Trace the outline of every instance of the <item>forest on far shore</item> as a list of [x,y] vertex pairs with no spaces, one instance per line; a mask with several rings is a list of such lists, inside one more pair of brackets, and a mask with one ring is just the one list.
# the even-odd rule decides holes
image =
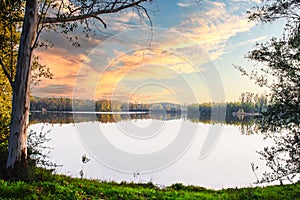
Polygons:
[[32,96],[30,105],[31,111],[74,111],[117,112],[123,111],[124,112],[164,112],[171,113],[190,112],[188,113],[198,112],[202,115],[210,115],[213,110],[220,112],[226,112],[227,115],[232,115],[232,113],[262,113],[266,110],[267,106],[267,97],[263,95],[260,95],[252,93],[242,93],[239,101],[233,102],[213,103],[215,102],[206,103],[202,103],[186,104],[182,105],[178,104],[165,102],[155,103],[139,103],[123,102],[115,100],[111,101],[106,99],[98,100],[83,100],[67,98],[60,97],[60,98],[51,97],[47,98],[36,97]]

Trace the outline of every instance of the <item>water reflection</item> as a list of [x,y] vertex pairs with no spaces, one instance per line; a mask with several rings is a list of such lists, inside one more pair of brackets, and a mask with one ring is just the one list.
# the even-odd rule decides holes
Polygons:
[[43,123],[59,124],[63,124],[74,123],[74,115],[76,115],[76,122],[84,122],[97,121],[103,123],[114,123],[122,121],[135,120],[140,119],[144,120],[151,119],[162,120],[164,121],[180,119],[186,120],[194,123],[213,124],[220,124],[240,126],[246,126],[248,127],[254,124],[255,120],[255,116],[246,116],[242,117],[242,118],[238,116],[226,115],[225,120],[223,118],[225,117],[213,117],[213,121],[211,115],[201,115],[197,112],[179,113],[150,112],[145,112],[111,113],[103,113],[79,112],[75,113],[69,112],[55,112],[31,112],[30,119],[30,124]]
[[[260,178],[263,172],[267,170],[265,163],[256,152],[269,144],[259,135],[253,135],[247,136],[241,134],[238,126],[224,125],[222,136],[213,150],[205,159],[199,159],[200,151],[211,125],[200,123],[197,134],[192,144],[182,157],[172,164],[167,167],[157,171],[149,173],[144,173],[134,170],[130,173],[120,172],[108,167],[97,160],[86,148],[82,143],[73,124],[54,125],[36,124],[31,125],[31,129],[39,130],[42,125],[52,130],[48,135],[51,140],[45,145],[54,148],[49,155],[54,162],[63,166],[57,169],[56,173],[64,174],[75,177],[80,177],[80,171],[82,168],[81,156],[85,154],[91,159],[84,167],[84,178],[89,178],[107,181],[147,182],[152,181],[154,184],[166,186],[176,183],[182,183],[186,185],[196,185],[218,189],[230,187],[249,187],[257,180],[251,169],[252,162],[260,166],[256,173]],[[176,130],[175,124],[182,122],[176,120],[167,122],[170,128],[174,127],[175,131],[169,131],[169,135],[160,140],[157,147],[152,145],[151,141],[143,141],[148,143],[142,145],[135,145],[123,140],[115,131],[115,123],[100,124],[103,129],[107,132],[106,137],[113,142],[116,147],[131,152],[142,151],[143,149],[147,153],[154,149],[155,151],[163,145],[167,145],[171,136]],[[150,120],[138,120],[137,122],[141,126]],[[91,122],[82,122],[85,123],[93,123]]]
[[[241,135],[241,127],[246,126],[250,126],[255,121],[253,117],[238,118],[234,116],[226,116],[225,120],[219,120],[215,117],[213,122],[210,116],[201,116],[194,113],[120,113],[116,114],[92,113],[76,113],[76,120],[80,123],[90,123],[99,122],[99,126],[109,133],[105,135],[108,139],[112,140],[118,148],[130,151],[137,151],[135,148],[141,147],[138,152],[153,150],[154,146],[147,140],[145,145],[132,145],[120,137],[116,131],[116,122],[123,123],[135,122],[140,127],[146,127],[153,119],[165,121],[170,129],[164,138],[155,143],[156,148],[160,148],[172,141],[170,139],[178,131],[176,126],[181,123],[187,123],[199,126],[196,136],[192,144],[183,156],[173,164],[165,168],[154,173],[144,174],[137,171],[132,171],[132,173],[122,173],[109,168],[97,161],[82,144],[74,126],[73,113],[49,112],[44,113],[40,112],[32,112],[30,118],[30,128],[34,130],[39,130],[41,126],[46,126],[52,131],[47,135],[51,139],[46,145],[53,148],[50,156],[55,163],[64,165],[56,172],[76,177],[80,177],[81,164],[81,158],[85,153],[92,160],[84,165],[84,177],[110,181],[122,181],[147,182],[151,181],[155,184],[168,185],[179,182],[187,185],[190,184],[204,186],[210,188],[238,187],[249,186],[257,180],[251,169],[251,163],[261,166],[256,173],[260,176],[266,170],[265,163],[259,159],[259,155],[257,151],[268,145],[261,135]],[[213,123],[218,124],[222,123],[223,129],[222,136],[213,150],[205,159],[199,159],[200,151],[203,144]]]

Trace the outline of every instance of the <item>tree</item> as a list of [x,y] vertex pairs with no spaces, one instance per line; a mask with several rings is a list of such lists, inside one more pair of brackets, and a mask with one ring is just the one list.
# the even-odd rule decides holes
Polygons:
[[269,41],[265,43],[256,45],[256,49],[253,50],[246,56],[250,59],[256,61],[260,64],[258,68],[254,69],[250,75],[243,69],[239,68],[243,74],[248,75],[260,85],[269,87],[271,92],[270,97],[270,104],[263,116],[259,121],[259,128],[261,132],[266,133],[274,138],[276,145],[270,148],[266,148],[259,153],[267,160],[267,165],[272,169],[272,173],[266,173],[262,181],[270,181],[287,179],[292,181],[295,176],[300,173],[300,80],[300,14],[299,16],[300,2],[297,0],[264,0],[261,7],[256,7],[254,11],[249,13],[249,19],[267,23],[280,19],[286,19],[286,24],[282,38],[273,38]]
[[[0,72],[0,120],[1,118],[0,127],[0,140],[1,162],[1,169],[3,169],[6,162],[7,157],[8,141],[10,127],[11,111],[11,103],[12,89],[10,85],[10,80],[5,77],[5,73],[11,77],[13,77],[16,71],[17,53],[17,47],[19,43],[20,37],[20,23],[12,21],[15,18],[19,18],[22,14],[22,4],[18,4],[13,1],[11,1],[6,4],[0,2],[1,7],[0,18],[0,59],[1,63]],[[34,75],[32,78],[34,85],[36,85],[42,80],[40,79],[46,77],[50,78],[53,76],[50,72],[48,68],[44,65],[39,64],[38,57],[34,57],[32,64],[32,68]]]
[[42,30],[46,28],[59,28],[63,34],[67,34],[71,31],[75,30],[79,23],[84,26],[87,33],[90,31],[89,24],[92,19],[99,21],[106,27],[105,22],[99,17],[103,14],[115,13],[125,9],[132,8],[139,13],[143,12],[148,16],[147,10],[141,5],[144,2],[149,2],[152,0],[116,0],[110,1],[96,0],[90,1],[72,0],[68,1],[60,0],[29,0],[23,1],[17,0],[9,1],[1,0],[1,8],[11,22],[17,22],[22,25],[20,41],[19,42],[16,66],[16,73],[9,73],[8,68],[12,69],[12,66],[8,66],[1,56],[0,63],[1,67],[11,86],[13,95],[12,102],[12,109],[10,130],[9,143],[9,151],[6,168],[9,175],[13,175],[16,168],[26,168],[27,150],[27,131],[29,118],[30,96],[30,90],[32,54],[34,48],[38,45],[43,45],[43,43],[38,43],[38,38]]
[[256,49],[250,52],[247,57],[262,64],[259,69],[254,69],[250,77],[256,81],[259,85],[269,87],[271,92],[270,98],[271,104],[264,116],[262,127],[264,131],[279,131],[283,129],[290,129],[292,125],[299,125],[300,119],[300,108],[299,104],[300,88],[300,26],[300,15],[298,14],[300,6],[300,1],[294,1],[268,0],[262,7],[257,7],[255,11],[250,14],[249,18],[252,20],[259,20],[263,22],[271,22],[278,19],[283,18],[287,19],[287,23],[284,32],[284,36],[281,38],[272,38],[270,41],[263,44],[257,44]]
[[7,157],[7,153],[9,132],[11,108],[11,99],[12,91],[9,80],[6,78],[5,74],[12,76],[15,72],[16,57],[17,53],[16,48],[18,41],[20,38],[20,34],[18,30],[18,24],[12,22],[12,20],[7,16],[12,16],[17,17],[21,14],[18,7],[12,2],[9,3],[11,4],[3,5],[1,1],[0,6],[0,58],[1,66],[6,66],[6,68],[0,67],[0,120],[0,147],[1,157],[0,161],[1,171],[2,171],[6,161]]
[[288,20],[287,26],[289,26],[289,22],[293,23],[290,25],[294,26],[295,22],[299,21],[300,16],[299,13],[300,2],[296,0],[262,0],[262,5],[254,8],[254,11],[248,11],[250,21],[251,20],[265,23],[269,23],[283,18]]

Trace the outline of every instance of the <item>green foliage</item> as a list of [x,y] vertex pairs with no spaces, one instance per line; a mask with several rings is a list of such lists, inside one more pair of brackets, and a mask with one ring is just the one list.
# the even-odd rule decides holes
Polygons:
[[[18,46],[20,38],[20,34],[21,26],[17,19],[22,18],[24,10],[24,1],[0,1],[0,10],[1,8],[0,17],[0,58],[1,62],[0,71],[0,162],[1,174],[3,174],[7,158],[8,150],[8,140],[10,129],[11,114],[12,104],[12,85],[14,80],[13,78],[15,74],[18,50]],[[47,67],[38,63],[38,57],[34,57],[33,62],[33,75],[34,83],[38,83],[42,77],[48,78],[52,78],[52,75]]]
[[1,8],[0,17],[0,58],[4,64],[6,69],[9,73],[9,74],[12,78],[15,71],[14,65],[15,67],[17,56],[17,46],[19,42],[20,38],[20,27],[21,29],[20,23],[14,21],[15,18],[19,18],[22,17],[23,12],[22,8],[22,4],[11,1],[0,1],[0,10]]
[[9,134],[10,116],[11,105],[11,101],[9,96],[5,94],[1,94],[1,90],[0,92],[0,147],[7,144],[7,142]]
[[[251,125],[255,122],[254,118],[248,116],[259,116],[266,109],[267,105],[267,97],[264,95],[260,95],[252,93],[241,93],[241,97],[239,102],[211,103],[194,104],[188,105],[187,109],[188,113],[188,117],[191,121],[195,122],[214,123],[221,123],[241,125]],[[226,114],[224,119],[224,113]],[[238,115],[235,117],[232,115]]]
[[26,166],[27,167],[23,166],[16,165],[13,172],[15,176],[12,179],[11,177],[7,177],[5,173],[4,174],[0,174],[0,178],[4,179],[8,179],[11,181],[26,181],[26,182],[35,180],[36,181],[52,180],[53,178],[53,173],[52,175],[53,170],[49,169],[41,168],[42,167],[37,167],[35,160],[28,158],[26,161]]
[[[48,147],[44,146],[44,142],[50,140],[46,138],[46,134],[49,132],[43,131],[43,127],[40,132],[36,132],[30,131],[28,138],[28,157],[26,161],[26,167],[16,167],[14,180],[32,181],[33,180],[39,181],[46,180],[50,180],[53,178],[52,171],[58,167],[58,165],[50,161],[46,153],[42,153]],[[0,178],[7,178],[5,172],[5,166],[8,153],[8,149],[6,145],[6,147],[2,146],[0,149],[0,165],[1,167]]]
[[40,64],[39,59],[41,59],[37,56],[33,56],[32,64],[31,81],[31,89],[35,86],[36,86],[41,82],[43,78],[49,79],[53,79],[53,74],[51,73],[49,68],[45,65]]
[[256,48],[250,52],[247,57],[252,60],[256,61],[261,64],[258,69],[254,69],[250,77],[262,86],[266,86],[270,88],[271,92],[270,98],[271,104],[268,108],[261,123],[261,128],[263,132],[279,132],[283,130],[291,130],[291,132],[299,132],[300,116],[300,62],[299,56],[300,54],[300,28],[299,23],[300,17],[297,13],[300,8],[300,3],[297,1],[287,1],[272,0],[266,1],[264,5],[258,8],[250,14],[250,20],[256,15],[255,19],[266,20],[276,20],[280,18],[286,18],[288,22],[284,31],[284,36],[281,38],[273,38],[268,42],[261,44],[257,44]]
[[19,27],[18,23],[13,22],[12,19],[21,16],[21,12],[20,9],[21,5],[15,2],[11,1],[0,1],[0,8],[1,9],[0,16],[0,60],[2,61],[3,65],[0,66],[0,147],[7,148],[7,141],[9,133],[10,116],[11,104],[11,99],[12,91],[11,86],[9,81],[4,74],[5,69],[9,75],[12,77],[15,71],[14,65],[16,64],[16,59],[17,51],[16,47],[20,38]]
[[[55,169],[59,166],[51,161],[50,160],[48,154],[50,153],[50,147],[45,146],[46,141],[47,142],[51,140],[47,138],[47,134],[49,134],[51,130],[52,129],[46,130],[44,130],[44,126],[42,126],[40,131],[36,132],[32,130],[29,131],[28,136],[27,142],[28,146],[28,154],[29,158],[32,163],[32,167],[42,167],[50,171],[56,170]],[[49,151],[46,152],[46,150],[49,150]]]
[[300,2],[296,0],[262,0],[263,5],[255,7],[253,12],[248,11],[249,15],[249,19],[252,20],[256,20],[260,22],[266,22],[264,23],[272,22],[281,18],[285,18],[289,20],[289,22],[294,22],[298,20],[298,22],[300,17],[298,13],[299,12]]
[[[292,182],[295,181],[296,175],[300,173],[300,80],[300,26],[299,22],[300,18],[299,12],[300,6],[300,1],[264,0],[262,5],[256,8],[254,12],[251,12],[249,18],[252,20],[258,20],[264,22],[270,22],[282,18],[287,21],[282,38],[272,38],[268,42],[261,44],[257,44],[255,49],[250,52],[247,57],[259,63],[258,68],[254,69],[249,76],[253,79],[261,86],[268,86],[271,92],[270,97],[270,104],[259,121],[258,127],[260,131],[272,137],[275,142],[274,146],[267,148],[260,152],[262,156],[266,161],[272,172],[265,173],[261,181],[264,182],[271,182],[275,180],[282,180],[286,179]],[[240,68],[243,74],[247,75],[246,71]]]
[[23,182],[21,181],[12,182],[0,180],[0,198],[3,199],[119,199],[199,199],[278,199],[296,199],[300,196],[299,184],[278,186],[271,186],[263,188],[258,187],[254,188],[229,189],[217,190],[212,190],[194,186],[185,186],[181,184],[177,184],[161,189],[151,184],[143,184],[123,183],[119,184],[110,182],[102,182],[94,180],[78,179],[55,175],[52,180]]
[[295,42],[289,42],[295,38],[283,39],[275,39],[273,38],[269,43],[259,45],[258,49],[254,50],[249,54],[249,58],[263,63],[267,66],[267,69],[262,68],[262,71],[272,75],[274,79],[274,81],[268,85],[267,80],[260,79],[257,81],[265,83],[269,87],[272,92],[270,96],[271,100],[271,104],[265,115],[264,119],[261,124],[261,127],[264,132],[278,132],[287,129],[293,129],[294,125],[300,125],[300,97],[299,99],[300,91],[300,61],[297,56],[300,52],[300,46],[295,46]]

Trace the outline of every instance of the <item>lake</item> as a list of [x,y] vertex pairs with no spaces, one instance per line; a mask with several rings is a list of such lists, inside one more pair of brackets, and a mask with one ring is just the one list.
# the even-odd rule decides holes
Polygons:
[[[83,170],[85,178],[119,182],[124,181],[142,183],[151,181],[155,184],[163,187],[176,183],[182,183],[186,185],[196,185],[216,189],[232,187],[249,187],[255,185],[256,177],[252,170],[251,162],[258,166],[256,173],[259,178],[264,172],[269,170],[257,152],[273,143],[269,140],[264,140],[262,135],[254,134],[246,134],[245,127],[251,127],[251,118],[227,118],[223,121],[212,121],[193,116],[187,116],[180,114],[119,113],[115,114],[93,113],[80,113],[32,112],[30,119],[30,129],[37,132],[50,130],[46,137],[50,139],[45,145],[52,148],[49,154],[51,161],[63,166],[56,168],[56,173],[69,175],[75,177],[80,177],[80,171]],[[84,154],[91,160],[83,165],[81,160]]]

